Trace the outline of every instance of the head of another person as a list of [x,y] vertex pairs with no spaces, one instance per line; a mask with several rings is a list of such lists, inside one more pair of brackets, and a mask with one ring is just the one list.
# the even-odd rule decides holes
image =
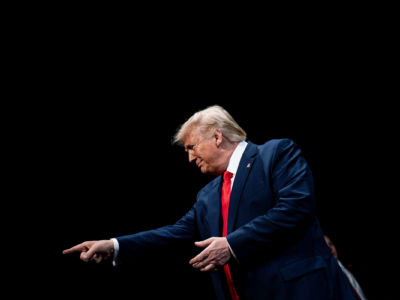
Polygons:
[[325,242],[326,242],[328,246],[331,250],[332,255],[337,259],[338,259],[337,251],[335,246],[328,236],[324,235]]
[[188,119],[178,130],[174,137],[173,142],[184,147],[188,154],[189,162],[195,162],[200,169],[202,173],[214,175],[218,175],[222,173],[226,170],[230,157],[236,145],[240,142],[246,140],[246,132],[240,127],[229,113],[225,109],[218,105],[214,105],[197,112]]

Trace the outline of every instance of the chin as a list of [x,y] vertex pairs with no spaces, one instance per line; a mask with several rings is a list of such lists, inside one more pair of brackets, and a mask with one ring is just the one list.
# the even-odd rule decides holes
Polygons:
[[205,174],[213,176],[217,176],[219,175],[217,171],[216,173],[216,170],[204,169],[202,167],[201,171],[204,175]]
[[200,169],[200,171],[204,174],[210,174],[211,172],[206,166],[202,166]]

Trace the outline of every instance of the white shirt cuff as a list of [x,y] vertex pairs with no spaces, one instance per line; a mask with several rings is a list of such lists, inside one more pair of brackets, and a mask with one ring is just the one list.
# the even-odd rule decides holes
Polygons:
[[119,251],[119,244],[116,238],[111,238],[112,242],[113,240],[114,245],[114,249],[112,265],[115,266],[117,265],[117,258]]
[[229,248],[231,253],[235,260],[239,263],[238,259],[237,258],[230,245],[229,246],[229,242],[227,240],[228,246]]

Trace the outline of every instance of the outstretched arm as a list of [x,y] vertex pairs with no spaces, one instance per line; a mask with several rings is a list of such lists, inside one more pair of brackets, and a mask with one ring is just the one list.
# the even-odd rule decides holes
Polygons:
[[80,260],[87,262],[94,260],[97,264],[112,257],[114,250],[114,244],[112,240],[100,240],[98,241],[88,241],[81,243],[63,251],[63,254],[80,253]]
[[[128,263],[144,255],[149,255],[152,249],[157,251],[164,246],[173,245],[181,241],[193,240],[195,235],[195,209],[193,208],[175,224],[152,230],[140,232],[132,235],[126,235],[109,240],[87,241],[72,247],[63,251],[63,254],[67,254],[80,252],[80,259],[86,262],[93,260],[98,263],[111,258],[115,259],[117,255],[119,261]],[[119,248],[113,248],[118,246]],[[115,240],[115,245],[113,240]]]

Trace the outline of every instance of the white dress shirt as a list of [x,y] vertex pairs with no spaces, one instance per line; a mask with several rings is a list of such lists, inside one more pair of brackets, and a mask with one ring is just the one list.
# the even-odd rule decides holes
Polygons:
[[367,300],[359,284],[352,273],[346,268],[343,265],[338,259],[337,261],[343,272],[344,272],[348,279],[350,283],[358,294],[362,300]]
[[231,172],[233,175],[231,179],[231,190],[233,187],[234,180],[237,172],[238,167],[243,154],[247,146],[247,142],[243,141],[239,143],[232,154],[228,164],[227,171]]
[[[233,189],[233,185],[239,165],[240,161],[248,143],[244,141],[241,141],[237,146],[232,154],[228,164],[227,171],[231,172],[233,175],[231,179],[231,190]],[[235,254],[232,249],[228,243],[229,248],[231,253],[237,262],[238,262],[238,260]]]
[[[231,190],[233,187],[233,185],[236,173],[239,166],[240,161],[248,143],[244,141],[241,141],[236,147],[233,153],[232,154],[228,164],[227,171],[231,172],[233,175],[231,179]],[[119,244],[116,238],[112,238],[113,243],[114,243],[113,266],[117,265],[116,260],[118,255],[119,249]],[[238,260],[237,259],[233,251],[228,243],[229,248],[232,254],[236,260]]]

